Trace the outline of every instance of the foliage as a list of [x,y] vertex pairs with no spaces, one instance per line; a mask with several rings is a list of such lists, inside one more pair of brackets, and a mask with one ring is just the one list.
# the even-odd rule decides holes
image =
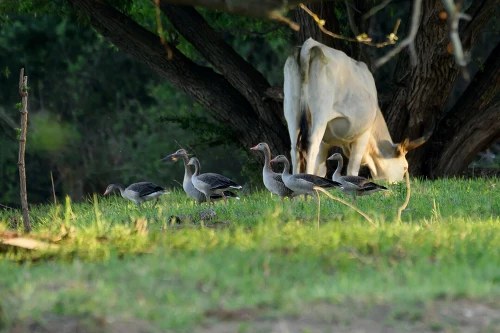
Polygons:
[[[0,31],[0,63],[4,64],[7,72],[25,66],[32,88],[30,92],[28,143],[27,148],[27,168],[30,203],[39,202],[51,198],[50,169],[55,175],[57,193],[67,193],[77,200],[90,191],[98,191],[108,183],[117,181],[128,183],[145,179],[165,184],[180,180],[182,173],[175,174],[159,171],[163,167],[155,162],[165,155],[178,149],[177,143],[196,149],[211,144],[213,152],[205,163],[201,154],[203,168],[210,169],[213,162],[219,163],[228,149],[234,150],[234,144],[225,140],[220,127],[214,125],[199,106],[168,85],[164,84],[145,67],[124,54],[116,52],[107,41],[90,30],[75,25],[70,18],[60,18],[44,15],[35,20],[26,16],[10,16],[12,22]],[[15,204],[18,200],[16,154],[17,145],[16,132],[1,121],[0,125],[4,130],[0,135],[0,142],[4,148],[0,154],[0,174],[5,181],[0,200],[3,204]],[[16,75],[7,75],[0,83],[1,97],[8,115],[15,120],[18,116],[17,109],[9,107],[19,101]],[[217,170],[238,176],[237,164]],[[166,117],[175,117],[175,122],[164,121]],[[180,129],[176,122],[181,123],[186,130]],[[198,122],[207,126],[194,125]],[[221,149],[214,147],[223,144]]]
[[[499,179],[483,180],[467,180],[413,181],[412,199],[400,225],[394,222],[397,208],[405,196],[404,186],[393,185],[390,192],[358,198],[359,207],[373,217],[377,225],[373,227],[347,208],[322,197],[320,229],[316,223],[316,202],[299,200],[282,205],[278,198],[259,192],[226,204],[218,203],[214,208],[218,215],[217,220],[200,223],[196,213],[208,207],[197,207],[179,191],[163,198],[161,205],[153,210],[149,204],[141,210],[119,196],[78,204],[65,203],[61,206],[41,206],[32,210],[35,237],[54,242],[60,246],[59,250],[43,252],[12,251],[1,254],[0,273],[4,278],[0,284],[0,305],[11,325],[19,318],[39,318],[48,314],[103,318],[122,318],[146,320],[162,330],[192,331],[194,325],[201,323],[204,311],[216,309],[259,309],[267,314],[295,314],[294,309],[307,307],[321,301],[348,305],[351,301],[392,305],[401,311],[411,311],[416,302],[426,303],[433,300],[464,298],[492,301],[500,296],[498,285],[500,257],[497,245],[500,235],[500,198],[496,186]],[[18,219],[21,211],[2,210],[0,214],[1,228]],[[170,224],[169,217],[192,213],[194,222]]]

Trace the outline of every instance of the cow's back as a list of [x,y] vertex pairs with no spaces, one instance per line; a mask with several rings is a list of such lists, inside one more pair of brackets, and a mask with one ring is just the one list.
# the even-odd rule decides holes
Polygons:
[[356,96],[371,104],[375,111],[378,107],[377,96],[377,92],[374,79],[372,74],[364,62],[354,60],[343,52],[329,47],[310,38],[304,42],[301,49],[300,60],[301,73],[303,81],[302,82],[307,84],[309,80],[311,62],[315,60],[315,57],[325,57],[320,61],[323,65],[322,70],[328,71],[331,78],[329,82],[329,87],[345,92],[342,94],[336,94],[343,99]]

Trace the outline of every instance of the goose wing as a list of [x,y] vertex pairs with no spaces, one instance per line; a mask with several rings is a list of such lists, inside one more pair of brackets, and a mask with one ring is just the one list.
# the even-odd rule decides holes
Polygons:
[[131,185],[126,189],[131,190],[139,193],[139,197],[143,197],[153,193],[164,191],[165,191],[165,189],[153,183],[149,182],[138,182],[140,183],[135,183]]
[[369,183],[368,179],[365,178],[360,176],[346,175],[346,176],[341,177],[343,182],[349,183],[354,186],[361,188],[366,184]]
[[365,182],[359,190],[360,191],[366,191],[383,190],[388,190],[385,186],[379,185],[375,183],[371,182]]
[[210,185],[211,189],[215,190],[216,189],[237,188],[242,188],[239,185],[230,179],[226,177],[219,174],[211,173],[206,173],[199,176],[198,177],[199,180],[205,183]]
[[342,183],[325,178],[310,174],[297,174],[292,176],[296,177],[298,179],[307,181],[308,182],[314,184],[314,186],[323,187],[321,188],[340,187]]

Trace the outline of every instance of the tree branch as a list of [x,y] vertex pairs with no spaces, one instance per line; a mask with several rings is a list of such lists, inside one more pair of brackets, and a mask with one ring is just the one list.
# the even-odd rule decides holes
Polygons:
[[415,66],[418,60],[417,55],[415,49],[415,39],[420,25],[421,17],[421,12],[422,0],[414,0],[412,11],[411,26],[408,36],[404,40],[399,43],[390,51],[385,55],[379,59],[374,62],[374,68],[378,68],[384,64],[397,54],[404,48],[407,46],[409,47],[410,58],[412,66]]
[[[162,45],[159,37],[145,29],[104,1],[86,0],[69,0],[70,4],[88,16],[93,27],[101,34],[123,51],[130,54],[146,64],[161,76],[176,87],[184,91],[209,111],[215,119],[228,125],[235,137],[244,142],[259,142],[263,139],[268,140],[270,144],[280,148],[283,144],[283,140],[266,126],[262,126],[261,131],[248,131],[248,128],[255,127],[258,121],[248,101],[220,75],[215,73],[212,69],[197,65],[171,45],[172,59],[168,60],[167,49]],[[234,112],[238,112],[238,116],[234,117]]]
[[[276,19],[277,15],[281,16],[280,12],[287,10],[296,6],[304,0],[224,0],[161,0],[162,5],[167,3],[172,4],[190,6],[197,6],[213,10],[218,10],[233,14],[268,19]],[[311,2],[315,1],[318,2],[321,0],[311,0],[307,2]]]
[[[345,52],[348,55],[352,56],[349,46],[340,39],[331,38],[320,30],[320,26],[315,22],[314,18],[304,11],[301,7],[297,7],[292,14],[293,19],[299,24],[301,28],[296,34],[299,43],[301,44],[310,37],[323,44]],[[323,1],[319,3],[308,3],[307,6],[311,11],[318,14],[325,21],[325,25],[322,27],[329,31],[340,32],[340,24],[336,15],[336,12],[339,8],[335,2],[334,3]]]
[[204,19],[195,9],[191,7],[170,5],[163,2],[160,7],[163,12],[178,32],[201,53],[206,60],[209,61],[250,104],[260,117],[270,125],[281,121],[279,117],[279,110],[276,108],[275,112],[270,112],[262,100],[265,92],[270,86],[264,76],[238,54],[221,37]]
[[468,72],[466,68],[467,62],[463,49],[462,43],[460,39],[459,32],[459,21],[461,18],[469,20],[472,18],[465,14],[461,14],[461,9],[462,3],[460,2],[456,4],[453,0],[442,0],[442,1],[447,13],[450,30],[450,37],[453,55],[454,55],[456,64],[461,68],[462,74],[465,80],[469,82],[469,76]]

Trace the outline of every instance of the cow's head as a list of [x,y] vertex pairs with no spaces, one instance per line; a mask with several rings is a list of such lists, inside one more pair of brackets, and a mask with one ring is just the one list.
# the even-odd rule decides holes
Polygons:
[[395,182],[403,180],[404,175],[408,168],[408,163],[405,155],[411,150],[416,148],[424,144],[429,139],[433,132],[434,127],[425,135],[415,140],[411,141],[407,138],[402,142],[397,144],[393,144],[389,147],[387,147],[388,151],[386,151],[380,156],[372,161],[374,165],[370,166],[370,170],[374,179],[384,179],[390,182]]

